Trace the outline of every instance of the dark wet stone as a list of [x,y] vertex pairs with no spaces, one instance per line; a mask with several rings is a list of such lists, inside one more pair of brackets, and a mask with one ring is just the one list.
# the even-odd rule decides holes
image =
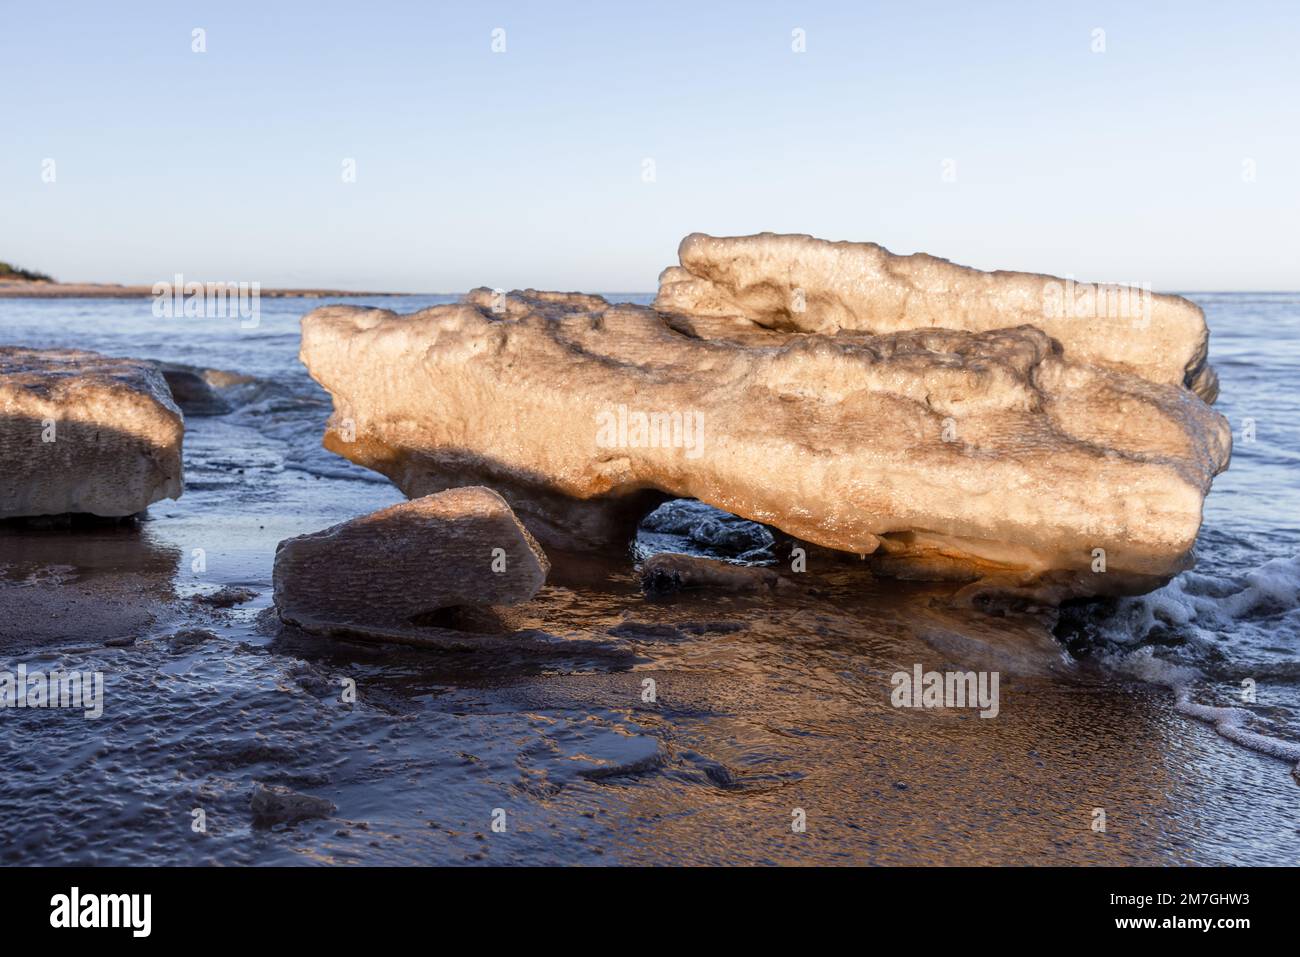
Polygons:
[[774,536],[764,525],[741,518],[695,500],[679,499],[665,503],[646,517],[641,524],[642,529],[685,539],[704,553],[753,561],[771,561]]
[[177,363],[156,363],[166,382],[176,403],[186,416],[211,416],[228,414],[234,407],[220,392],[218,388],[245,381],[249,378],[218,370],[209,370]]
[[250,601],[257,597],[257,592],[249,588],[234,586],[224,586],[216,591],[192,596],[191,601],[217,608],[227,608]]
[[218,635],[209,629],[199,628],[188,628],[177,631],[168,638],[168,646],[174,652],[181,652],[190,650],[208,641],[218,639]]
[[794,584],[771,568],[742,565],[696,556],[664,552],[652,556],[643,563],[640,572],[641,589],[648,596],[656,597],[670,594],[684,589],[701,588],[731,592],[763,592]]
[[327,818],[337,810],[336,806],[326,799],[299,793],[283,787],[259,785],[250,802],[254,825],[260,827],[270,827],[281,824],[288,824],[310,819]]

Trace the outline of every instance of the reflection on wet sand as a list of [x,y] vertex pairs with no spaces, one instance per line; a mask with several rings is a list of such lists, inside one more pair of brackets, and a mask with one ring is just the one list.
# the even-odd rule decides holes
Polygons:
[[[1073,673],[1039,625],[1019,621],[985,646],[968,636],[963,648],[938,650],[924,640],[938,614],[923,590],[905,600],[863,590],[863,583],[840,580],[816,605],[802,608],[773,600],[719,610],[717,600],[648,606],[636,615],[648,624],[676,627],[679,637],[642,641],[637,648],[650,659],[629,676],[571,676],[527,685],[539,707],[619,709],[660,743],[660,761],[653,769],[630,774],[602,798],[613,853],[622,861],[916,863],[1122,862],[1174,860],[1179,817],[1169,805],[1177,790],[1163,767],[1150,767],[1149,745],[1170,730],[1159,701],[1131,696]],[[899,667],[967,668],[1008,661],[1007,646],[1022,667],[1003,675],[1003,709],[997,720],[984,721],[974,712],[898,710],[889,704],[889,675]],[[697,637],[691,633],[702,615],[742,623],[742,629]],[[651,708],[636,699],[642,675],[655,675],[659,701]],[[1112,808],[1106,833],[1092,830],[1097,804]],[[1038,647],[1042,654],[1024,667],[1023,647]],[[803,834],[791,829],[799,810],[808,822]]]
[[[1213,756],[1222,743],[1172,716],[1160,695],[1119,687],[1068,662],[1041,623],[1029,616],[1000,620],[936,648],[935,635],[950,613],[936,588],[877,591],[861,577],[844,574],[820,581],[816,600],[722,597],[638,603],[633,575],[623,572],[580,586],[548,587],[529,607],[537,617],[518,624],[569,633],[574,644],[613,630],[625,636],[618,645],[636,658],[615,669],[594,660],[543,663],[525,656],[379,655],[361,682],[363,696],[405,713],[449,715],[464,707],[518,727],[505,739],[478,739],[462,760],[497,787],[496,798],[533,837],[542,826],[569,834],[567,847],[488,839],[469,859],[580,861],[736,863],[1164,863],[1215,860],[1241,853],[1218,823],[1188,822],[1184,810],[1200,800],[1184,770],[1151,760],[1151,747]],[[890,706],[889,674],[917,663],[936,669],[1000,668],[1004,703],[996,720],[982,720],[974,710],[908,711]],[[471,808],[442,815],[448,839],[487,826]],[[316,644],[314,657],[338,668],[349,652]],[[1284,776],[1276,775],[1263,800],[1289,801]],[[459,789],[433,775],[421,781],[442,796]],[[646,678],[654,679],[654,701],[645,701]],[[808,824],[802,834],[791,827],[800,813]],[[350,645],[352,669],[365,654]]]
[[173,587],[181,557],[179,549],[156,538],[148,522],[130,519],[117,521],[65,516],[51,519],[0,521],[0,650],[11,654],[65,640],[101,641],[132,638],[166,620],[175,594]]

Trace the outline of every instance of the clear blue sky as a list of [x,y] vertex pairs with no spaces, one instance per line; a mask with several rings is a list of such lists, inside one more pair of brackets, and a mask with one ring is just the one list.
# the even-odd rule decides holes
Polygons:
[[[0,74],[6,94],[0,137],[0,257],[73,280],[149,283],[181,271],[188,278],[436,292],[482,285],[620,291],[650,290],[688,231],[737,234],[767,229],[880,242],[897,252],[926,251],[981,268],[1015,268],[1181,289],[1300,289],[1300,3],[774,3],[742,2],[398,3],[394,2],[32,3],[0,3]],[[193,28],[206,29],[207,53],[191,52]],[[505,28],[506,53],[492,53],[493,29]],[[342,182],[343,159],[356,159],[356,183]],[[806,30],[806,53],[791,51],[793,29]],[[1105,53],[1092,53],[1094,28],[1105,29]],[[41,182],[43,160],[55,160],[55,183]],[[956,182],[943,181],[944,160],[955,160]],[[643,181],[643,160],[654,160],[655,182]]]

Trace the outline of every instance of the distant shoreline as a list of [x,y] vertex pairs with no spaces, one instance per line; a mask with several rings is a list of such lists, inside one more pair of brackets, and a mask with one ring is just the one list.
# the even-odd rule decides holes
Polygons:
[[[20,280],[16,281],[0,281],[0,299],[19,298],[40,298],[47,299],[70,298],[120,299],[137,298],[153,298],[153,285],[128,286],[117,284],[40,282]],[[268,298],[386,297],[412,295],[407,293],[324,289],[291,289],[263,288],[259,290],[259,297]]]

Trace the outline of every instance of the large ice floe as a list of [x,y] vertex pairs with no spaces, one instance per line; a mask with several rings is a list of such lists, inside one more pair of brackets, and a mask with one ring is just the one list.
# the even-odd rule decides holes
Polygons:
[[116,518],[141,512],[154,501],[181,496],[183,420],[161,372],[152,363],[76,350],[46,350],[0,347],[0,518],[84,513]]
[[880,334],[922,328],[946,328],[985,332],[1029,323],[1059,342],[1070,359],[1130,371],[1157,383],[1186,385],[1211,402],[1217,394],[1217,378],[1207,363],[1208,331],[1201,308],[1182,297],[1152,293],[1148,288],[1130,284],[1078,282],[1072,279],[1012,271],[985,272],[924,254],[898,256],[873,243],[831,242],[804,235],[763,234],[741,237],[714,237],[694,232],[679,244],[679,265],[663,270],[655,306],[662,311],[713,317],[742,316],[764,327],[814,333],[854,330]]
[[[1200,310],[1182,298],[1146,295],[1140,316],[1080,316],[1073,290],[1058,297],[1051,277],[971,271],[927,256],[893,257],[878,246],[769,235],[719,240],[695,235],[682,242],[682,266],[667,271],[654,309],[579,294],[474,290],[463,302],[407,315],[354,306],[324,306],[303,318],[301,359],[335,400],[325,447],[390,477],[410,497],[475,483],[499,490],[541,544],[554,548],[625,547],[638,521],[667,497],[692,498],[822,547],[864,555],[878,575],[965,582],[964,599],[1009,592],[1052,603],[1069,597],[1147,592],[1188,566],[1210,480],[1229,463],[1229,424],[1209,407],[1216,381],[1205,361],[1207,334]],[[1056,315],[1057,301],[1069,303],[1070,316]]]

